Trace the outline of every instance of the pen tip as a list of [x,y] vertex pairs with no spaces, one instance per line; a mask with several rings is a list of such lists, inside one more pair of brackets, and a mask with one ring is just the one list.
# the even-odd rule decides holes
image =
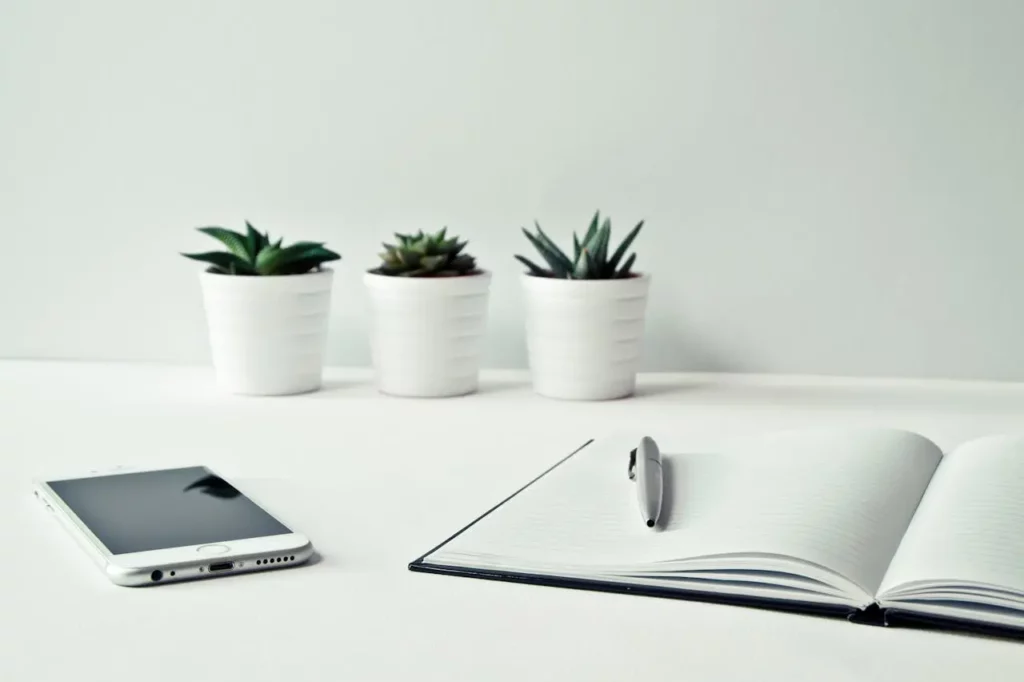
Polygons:
[[650,519],[648,519],[646,523],[647,527],[652,528],[655,526],[655,521]]

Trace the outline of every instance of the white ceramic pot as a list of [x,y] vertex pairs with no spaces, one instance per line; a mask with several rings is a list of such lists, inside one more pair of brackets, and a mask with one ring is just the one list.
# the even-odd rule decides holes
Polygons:
[[326,268],[319,271],[298,275],[266,276],[235,276],[202,272],[201,279],[212,357],[218,384],[231,393],[254,395],[285,395],[312,391],[321,387],[323,362],[329,318],[333,270]]
[[523,274],[522,280],[525,297],[527,350],[534,391],[547,397],[571,400],[602,400],[626,397],[634,393],[637,372],[642,351],[647,299],[650,277],[642,274],[631,278],[610,280],[574,280],[547,278]]
[[448,397],[474,392],[478,386],[482,336],[485,332],[491,275],[487,272],[457,277],[419,278],[389,276],[366,272],[364,279],[369,294],[371,330],[371,353],[378,390],[387,394],[410,397]]

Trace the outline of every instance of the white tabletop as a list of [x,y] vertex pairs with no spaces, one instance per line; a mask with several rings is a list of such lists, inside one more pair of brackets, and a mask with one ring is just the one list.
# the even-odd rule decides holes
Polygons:
[[[0,534],[6,544],[0,564],[0,681],[245,680],[831,680],[1019,680],[1024,678],[1024,645],[995,639],[853,625],[848,622],[711,604],[605,594],[412,573],[406,565],[590,437],[625,426],[646,428],[685,447],[716,447],[730,437],[788,427],[818,425],[885,425],[917,430],[947,449],[973,436],[1024,429],[1024,385],[681,375],[644,376],[636,398],[602,403],[558,402],[532,395],[523,373],[486,373],[480,394],[454,399],[414,401],[377,395],[366,371],[331,370],[320,393],[282,398],[245,398],[218,394],[207,369],[105,364],[0,362],[0,447],[7,474],[0,479]],[[206,463],[245,487],[311,537],[322,556],[316,564],[297,569],[142,589],[121,588],[110,583],[29,495],[30,478],[112,466],[158,467]]]

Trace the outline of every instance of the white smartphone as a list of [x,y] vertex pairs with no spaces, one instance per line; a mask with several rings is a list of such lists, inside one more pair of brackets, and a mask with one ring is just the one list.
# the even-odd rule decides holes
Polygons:
[[309,560],[314,553],[310,540],[282,523],[235,486],[205,466],[155,470],[103,472],[83,476],[35,481],[34,494],[76,539],[115,584],[126,586],[145,586],[298,566]]

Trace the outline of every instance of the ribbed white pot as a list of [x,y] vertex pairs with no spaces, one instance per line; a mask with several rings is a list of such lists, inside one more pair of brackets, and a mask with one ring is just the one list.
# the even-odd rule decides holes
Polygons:
[[329,317],[333,271],[326,269],[299,275],[265,276],[235,276],[202,272],[201,279],[212,357],[218,384],[227,392],[252,395],[283,395],[314,391],[322,386],[322,371]]
[[547,397],[571,400],[603,400],[627,397],[635,391],[636,376],[642,351],[647,299],[650,277],[645,275],[613,280],[574,280],[547,278],[522,274],[526,313],[526,336],[529,362],[534,390]]
[[478,386],[482,336],[485,332],[491,275],[487,272],[457,277],[415,278],[389,276],[366,272],[364,279],[369,295],[371,330],[371,352],[377,386],[382,393],[408,397],[448,397],[474,392]]

